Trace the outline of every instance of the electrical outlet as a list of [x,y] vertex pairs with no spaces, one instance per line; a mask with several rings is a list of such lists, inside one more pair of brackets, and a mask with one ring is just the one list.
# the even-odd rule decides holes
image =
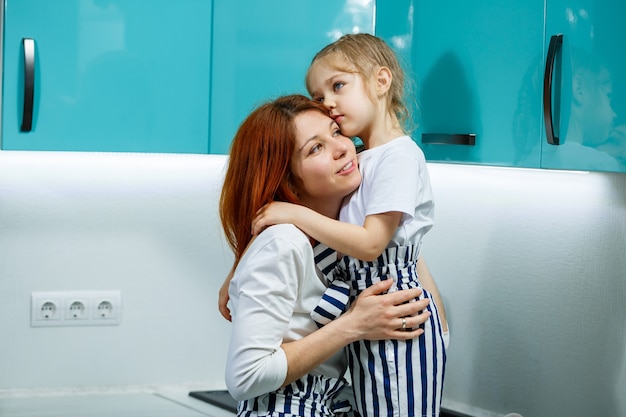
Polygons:
[[93,324],[102,324],[102,325],[119,323],[121,312],[121,296],[119,291],[107,291],[98,293],[93,300],[93,304],[94,308],[92,314],[92,320]]
[[88,306],[88,301],[82,298],[75,297],[65,299],[65,320],[70,321],[74,320],[78,321],[83,320],[87,320],[89,317]]
[[34,292],[31,296],[31,326],[35,323],[40,323],[41,326],[59,325],[59,323],[63,317],[63,307],[62,298],[59,297],[52,293],[40,293]]
[[67,291],[33,292],[31,296],[31,327],[58,326],[101,326],[120,325],[122,308],[120,291],[114,291]]

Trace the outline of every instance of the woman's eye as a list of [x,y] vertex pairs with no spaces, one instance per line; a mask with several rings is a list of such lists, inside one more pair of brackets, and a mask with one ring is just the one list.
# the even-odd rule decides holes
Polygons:
[[312,154],[316,153],[320,151],[322,147],[321,144],[314,144],[316,145],[312,146],[309,152],[311,154]]
[[317,102],[323,103],[324,99],[323,97],[316,97],[312,99]]

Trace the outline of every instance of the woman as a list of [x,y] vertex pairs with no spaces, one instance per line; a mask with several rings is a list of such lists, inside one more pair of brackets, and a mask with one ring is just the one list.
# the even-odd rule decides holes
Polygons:
[[238,415],[255,416],[333,416],[339,410],[336,400],[345,383],[342,378],[346,365],[342,348],[357,340],[397,339],[404,340],[420,336],[423,332],[418,326],[428,318],[429,313],[416,314],[428,305],[423,301],[404,303],[418,297],[422,290],[414,289],[378,296],[390,287],[391,282],[381,282],[365,290],[347,313],[318,330],[310,315],[324,292],[327,283],[316,268],[311,239],[293,225],[287,224],[268,227],[253,240],[250,228],[257,211],[272,200],[302,204],[327,216],[337,217],[343,199],[358,187],[361,180],[354,146],[349,138],[342,136],[336,123],[329,117],[323,106],[303,96],[296,95],[281,98],[259,107],[243,122],[232,143],[229,164],[220,201],[220,214],[226,236],[235,254],[235,270],[229,289],[233,327],[226,367],[226,384],[232,396],[239,401]]

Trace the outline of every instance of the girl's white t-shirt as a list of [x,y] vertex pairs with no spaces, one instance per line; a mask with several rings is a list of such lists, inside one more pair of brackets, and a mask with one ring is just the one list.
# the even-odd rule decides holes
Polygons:
[[400,136],[383,145],[361,152],[358,157],[362,178],[362,185],[345,201],[340,213],[340,221],[363,225],[366,216],[376,214],[395,211],[403,213],[401,223],[388,246],[404,246],[420,242],[425,234],[431,229],[434,223],[434,200],[424,153],[409,136]]

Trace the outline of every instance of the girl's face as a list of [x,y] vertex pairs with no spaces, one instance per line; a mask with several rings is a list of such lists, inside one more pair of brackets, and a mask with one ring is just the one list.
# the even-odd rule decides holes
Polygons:
[[295,147],[290,166],[291,170],[297,181],[297,186],[299,190],[298,197],[303,204],[312,209],[328,216],[336,216],[343,198],[357,189],[361,181],[361,176],[358,166],[355,147],[351,140],[340,133],[339,127],[334,120],[318,111],[310,110],[296,116],[294,122],[296,130]]
[[329,111],[330,115],[339,125],[343,134],[352,137],[360,137],[367,136],[372,122],[376,118],[377,110],[368,93],[367,87],[359,74],[338,70],[327,61],[323,60],[313,64],[308,74],[307,85],[313,100],[322,102]]

